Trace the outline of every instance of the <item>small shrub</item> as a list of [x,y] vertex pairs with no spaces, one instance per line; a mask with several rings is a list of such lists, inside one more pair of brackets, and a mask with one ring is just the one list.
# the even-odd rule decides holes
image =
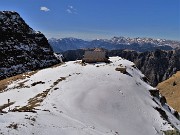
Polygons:
[[174,116],[178,119],[180,119],[179,113],[176,111],[174,112]]
[[31,120],[35,122],[37,120],[35,118],[31,118]]
[[128,73],[127,72],[125,67],[118,67],[114,70],[119,71],[124,74]]
[[173,86],[177,85],[177,84],[174,80],[173,85]]
[[18,125],[19,124],[14,123],[12,123],[8,126],[6,127],[9,128],[16,129],[17,131]]
[[131,67],[136,68],[138,68],[134,65],[131,65]]
[[33,86],[34,86],[38,84],[44,84],[46,82],[39,81],[37,82],[35,82],[30,85]]
[[167,121],[168,121],[168,117],[165,111],[158,107],[155,107],[156,110],[160,113],[161,117],[165,119]]
[[180,133],[176,130],[166,130],[168,131],[163,131],[165,135],[180,135]]
[[54,90],[58,90],[60,88],[55,87],[57,88],[54,88]]
[[159,90],[155,89],[157,90],[149,90],[149,91],[151,95],[152,96],[158,98],[159,98],[160,92],[159,94]]
[[166,99],[163,95],[160,99],[161,105],[165,105],[165,103],[167,103]]

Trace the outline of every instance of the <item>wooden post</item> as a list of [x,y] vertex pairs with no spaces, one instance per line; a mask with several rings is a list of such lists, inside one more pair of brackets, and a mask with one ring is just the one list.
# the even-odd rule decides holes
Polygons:
[[10,102],[10,99],[8,99],[8,106]]
[[[10,104],[10,99],[8,99],[8,107]],[[9,110],[10,112],[10,108],[9,106]]]

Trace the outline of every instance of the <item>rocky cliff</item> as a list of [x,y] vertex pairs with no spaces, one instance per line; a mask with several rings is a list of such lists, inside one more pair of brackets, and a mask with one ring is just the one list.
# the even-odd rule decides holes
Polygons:
[[52,49],[49,44],[47,39],[46,38],[41,32],[37,32],[30,28],[20,16],[17,12],[5,11],[0,11],[0,80],[5,78],[25,72],[42,68],[50,66],[59,62],[54,55]]
[[118,52],[114,51],[110,51],[109,53],[112,57],[112,55],[117,55],[125,58],[130,60],[134,62],[139,69],[146,75],[153,86],[156,86],[158,83],[163,81],[167,79],[180,70],[180,49],[176,50],[168,51],[158,50],[149,52],[139,53],[138,53],[134,51],[122,51]]

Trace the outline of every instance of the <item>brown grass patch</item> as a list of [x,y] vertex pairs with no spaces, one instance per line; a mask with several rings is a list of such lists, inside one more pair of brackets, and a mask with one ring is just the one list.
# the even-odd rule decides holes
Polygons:
[[47,89],[41,93],[37,94],[35,97],[31,98],[28,100],[28,104],[27,105],[20,108],[15,108],[11,111],[26,112],[36,112],[35,109],[35,107],[39,106],[44,100],[47,96],[50,91],[53,90],[54,87],[60,82],[66,79],[66,77],[61,77],[52,84],[54,85],[51,85],[49,89]]
[[22,88],[28,87],[29,88],[27,85],[26,87],[24,83],[28,81],[29,80],[26,80],[17,84],[20,86],[15,87],[19,89]]
[[73,63],[77,64],[81,64],[80,65],[84,66],[88,65],[84,62],[80,61],[76,61]]
[[180,132],[179,131],[175,129],[176,130],[171,130],[163,131],[165,135],[180,135]]
[[26,88],[30,88],[30,86],[25,86],[25,82],[29,81],[27,80],[24,81],[19,83],[18,82],[17,86],[14,87],[10,89],[6,89],[7,91],[13,89],[17,89]]
[[65,64],[65,62],[61,63],[59,63],[50,67],[51,68],[55,68]]
[[180,112],[180,97],[179,99],[180,95],[180,71],[179,71],[170,78],[160,83],[159,83],[157,87],[162,95],[166,97],[167,101],[167,103],[171,106],[176,110],[179,112]]
[[[26,73],[17,75],[6,79],[1,80],[0,83],[0,92],[1,92],[6,89],[8,85],[9,85],[14,81],[25,79],[27,77],[29,77],[34,74],[38,72],[38,70],[36,71],[28,72]],[[23,86],[23,83],[20,83],[20,87]]]
[[[39,71],[40,70],[35,70],[37,71],[33,71],[21,74],[11,77],[1,80],[0,81],[0,93],[7,88],[7,86],[11,84],[13,81],[22,80],[26,78],[27,77],[31,77],[29,76],[33,75]],[[48,68],[55,68],[64,64],[66,63],[60,63],[55,65],[54,65]],[[18,84],[20,85],[14,88],[23,88],[27,86],[24,86],[23,82]]]
[[0,106],[0,112],[3,113],[3,109],[4,109],[10,106],[16,102],[10,102],[8,105],[8,103]]

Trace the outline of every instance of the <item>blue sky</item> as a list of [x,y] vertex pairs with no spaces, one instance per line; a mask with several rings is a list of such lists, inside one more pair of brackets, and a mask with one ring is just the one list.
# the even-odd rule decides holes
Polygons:
[[163,38],[167,39],[180,40],[180,0],[0,0],[0,10],[10,10],[17,11],[23,18],[32,28],[45,34],[47,38],[54,37],[58,38],[67,37],[74,37],[86,39],[106,38],[110,38],[114,36],[137,37],[142,37]]

